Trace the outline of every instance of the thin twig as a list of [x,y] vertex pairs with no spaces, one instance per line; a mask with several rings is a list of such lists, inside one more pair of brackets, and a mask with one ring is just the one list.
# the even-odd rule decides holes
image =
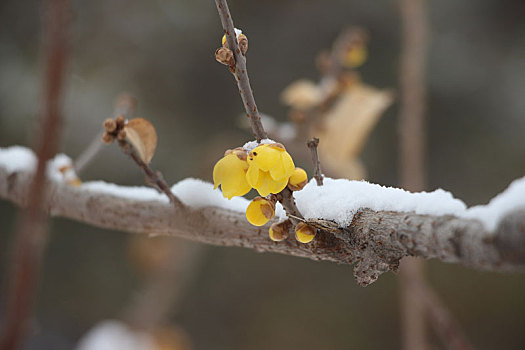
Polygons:
[[47,244],[48,236],[47,216],[42,209],[46,193],[46,163],[56,152],[58,148],[59,133],[61,128],[61,101],[68,50],[68,28],[70,13],[69,0],[47,0],[45,4],[44,34],[46,47],[43,112],[41,118],[41,131],[38,148],[38,165],[30,188],[27,208],[20,214],[17,225],[13,250],[7,310],[5,325],[0,343],[0,348],[6,350],[17,349],[21,348],[23,340],[27,333],[38,282],[38,275],[42,258]]
[[118,144],[123,152],[127,155],[141,168],[144,173],[146,177],[146,181],[165,194],[173,205],[178,208],[181,209],[185,208],[185,205],[174,195],[169,186],[165,181],[160,171],[155,171],[150,168],[149,165],[144,162],[137,153],[131,144],[124,140],[119,140]]
[[428,284],[420,284],[416,287],[420,287],[421,296],[425,302],[427,312],[431,325],[446,349],[451,350],[472,350],[473,347],[460,325],[435,292]]
[[[225,35],[226,35],[228,46],[233,51],[235,58],[235,64],[233,71],[244,105],[246,112],[251,124],[252,130],[258,142],[268,137],[263,127],[261,121],[255,102],[252,90],[250,84],[246,66],[246,59],[239,48],[235,34],[233,21],[226,0],[215,0]],[[292,191],[286,189],[281,192],[280,201],[287,213],[303,218],[301,214],[296,206]],[[292,219],[292,222],[297,223],[295,219]]]
[[262,125],[261,121],[250,84],[246,66],[246,60],[239,47],[235,34],[233,21],[226,0],[215,0],[218,11],[221,21],[223,29],[227,39],[228,46],[233,52],[235,59],[235,64],[233,72],[242,100],[254,134],[258,142],[268,137]]
[[[99,135],[94,138],[87,148],[78,156],[74,163],[74,170],[78,176],[96,157],[102,150],[104,145]],[[136,99],[132,96],[128,94],[123,93],[118,97],[116,101],[115,106],[113,113],[113,118],[117,117],[121,115],[127,118],[131,117],[134,113],[136,109],[137,103]]]
[[[422,191],[426,186],[426,178],[425,159],[426,149],[425,118],[426,92],[425,73],[427,64],[428,28],[425,0],[399,0],[401,16],[402,30],[402,48],[400,72],[400,80],[401,100],[399,122],[400,148],[400,165],[399,169],[402,187],[412,191]],[[401,302],[403,326],[403,346],[405,350],[425,349],[429,348],[425,324],[428,316],[442,342],[452,349],[467,349],[471,348],[465,337],[447,309],[425,279],[423,260],[413,260],[401,262]]]
[[319,143],[319,139],[317,138],[313,138],[307,142],[307,147],[310,149],[314,168],[314,177],[318,186],[322,186],[323,184],[323,176],[321,170],[321,166],[318,154],[317,148]]
[[172,239],[167,243],[169,251],[168,256],[152,274],[149,280],[139,293],[137,294],[124,312],[123,318],[134,328],[150,331],[164,324],[179,310],[184,297],[200,264],[204,246],[197,244],[191,244],[181,239]]

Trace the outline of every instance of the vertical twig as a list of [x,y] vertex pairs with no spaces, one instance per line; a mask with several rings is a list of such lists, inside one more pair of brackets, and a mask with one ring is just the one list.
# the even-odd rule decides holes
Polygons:
[[322,186],[323,184],[323,176],[321,170],[320,160],[319,160],[317,148],[319,143],[319,139],[317,138],[313,138],[307,142],[307,147],[310,149],[314,168],[314,177],[318,186]]
[[16,229],[15,240],[13,248],[13,259],[11,267],[7,312],[0,347],[5,350],[19,349],[27,332],[38,282],[38,274],[48,238],[47,225],[47,217],[41,208],[45,194],[46,180],[46,163],[56,152],[58,147],[59,133],[61,126],[61,101],[68,49],[68,29],[70,9],[68,0],[46,0],[45,5],[45,17],[43,23],[43,31],[46,56],[45,60],[44,91],[43,108],[40,123],[41,132],[38,136],[38,145],[37,149],[38,163],[28,196],[28,207],[20,214]]
[[447,350],[471,350],[474,348],[466,337],[461,327],[450,312],[437,295],[427,284],[422,283],[418,286],[421,288],[421,293],[427,307],[427,311],[431,325]]
[[247,72],[245,56],[241,52],[235,34],[233,21],[226,0],[215,0],[216,4],[223,28],[225,34],[227,39],[228,46],[234,54],[235,60],[235,64],[233,72],[242,100],[254,134],[258,142],[268,137],[262,125],[260,116],[254,99],[253,92],[251,88]]
[[136,295],[132,302],[124,312],[124,318],[132,327],[144,330],[150,331],[164,324],[178,309],[186,291],[199,265],[203,248],[197,244],[189,244],[182,240],[170,237],[169,248],[169,256],[153,274],[148,282],[139,294]]
[[[423,191],[426,186],[426,172],[425,165],[426,143],[424,115],[427,95],[425,79],[425,74],[427,62],[427,44],[428,28],[426,12],[426,0],[399,0],[402,28],[402,48],[400,74],[401,103],[399,121],[400,147],[399,169],[402,187],[412,191]],[[427,316],[437,334],[447,349],[471,349],[471,345],[455,320],[425,279],[423,261],[414,259],[409,260],[403,259],[400,271],[401,283],[401,301],[403,350],[417,350],[429,348],[426,332],[426,324]]]
[[[401,16],[402,36],[402,43],[400,63],[400,85],[401,95],[399,123],[400,146],[399,167],[401,186],[412,191],[422,191],[425,186],[425,154],[426,147],[424,117],[426,94],[425,76],[427,47],[427,22],[425,10],[425,0],[399,0]],[[426,329],[425,305],[423,300],[417,292],[416,287],[425,283],[423,261],[414,259],[404,259],[400,267],[402,330],[403,350],[424,350],[429,348]]]
[[[262,125],[254,99],[248,76],[245,57],[241,52],[235,36],[234,25],[226,0],[215,0],[218,11],[229,48],[233,51],[235,59],[235,66],[230,68],[233,72],[243,101],[247,116],[250,121],[253,133],[259,142],[268,137]],[[287,213],[300,218],[303,218],[295,203],[292,192],[286,187],[280,194],[280,201]],[[294,224],[298,223],[297,219],[290,218]]]

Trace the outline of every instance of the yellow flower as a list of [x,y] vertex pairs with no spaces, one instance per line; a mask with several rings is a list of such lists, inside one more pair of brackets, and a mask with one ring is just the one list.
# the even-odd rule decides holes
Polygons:
[[294,171],[292,175],[290,176],[288,186],[290,190],[295,191],[301,190],[307,183],[307,174],[304,169],[297,167]]
[[256,197],[248,206],[246,212],[246,218],[252,225],[257,226],[261,226],[265,225],[268,221],[274,217],[275,213],[275,207],[274,203],[264,198],[260,197]]
[[292,159],[283,146],[279,144],[263,144],[251,151],[248,157],[248,163],[249,167],[247,171],[246,176],[248,183],[259,192],[260,195],[264,197],[272,193],[278,193],[286,187],[288,180],[295,170],[295,167]]
[[213,176],[214,186],[215,190],[220,184],[222,190],[223,196],[230,199],[234,196],[242,196],[250,191],[251,187],[246,180],[246,172],[248,168],[248,164],[242,153],[243,152],[234,150],[233,152],[226,155],[215,164],[213,171]]
[[314,238],[316,234],[316,228],[312,226],[301,222],[296,225],[295,230],[295,234],[297,241],[301,242],[302,243],[307,243],[311,242]]
[[366,60],[368,56],[368,52],[366,46],[363,44],[357,44],[351,47],[347,52],[344,57],[344,65],[350,68],[356,68],[362,65]]

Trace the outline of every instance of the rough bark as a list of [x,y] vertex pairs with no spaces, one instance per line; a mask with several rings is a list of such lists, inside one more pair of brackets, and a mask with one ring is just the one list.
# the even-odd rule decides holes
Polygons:
[[[412,213],[390,212],[377,212],[364,208],[355,215],[352,223],[347,227],[339,227],[334,223],[321,220],[309,221],[321,229],[314,241],[309,244],[301,244],[292,237],[280,243],[271,241],[268,237],[268,226],[254,227],[247,222],[243,213],[212,207],[183,211],[178,211],[166,202],[156,201],[139,201],[108,194],[89,191],[85,188],[72,186],[62,183],[53,182],[49,184],[44,207],[50,215],[64,217],[99,227],[135,233],[171,235],[208,244],[251,248],[259,252],[272,252],[343,264],[355,264],[354,273],[358,283],[365,286],[375,281],[379,275],[390,270],[396,271],[401,257],[412,256],[462,264],[477,269],[503,271],[525,271],[525,207],[509,214],[494,232],[488,232],[479,221],[447,216],[420,215]],[[26,171],[10,173],[0,166],[0,197],[23,206],[32,175]]]

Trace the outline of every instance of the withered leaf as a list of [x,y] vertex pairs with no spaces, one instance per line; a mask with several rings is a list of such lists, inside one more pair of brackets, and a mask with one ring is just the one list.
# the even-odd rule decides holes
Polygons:
[[368,137],[384,111],[394,100],[391,92],[377,89],[360,83],[350,85],[341,95],[330,110],[323,117],[323,122],[310,132],[321,140],[318,147],[319,156],[323,164],[329,168],[338,176],[355,179],[365,175],[365,170],[358,158]]
[[154,155],[157,144],[157,136],[155,128],[148,120],[141,118],[133,118],[125,125],[124,129],[126,133],[126,140],[133,145],[142,160],[147,164],[149,164]]

